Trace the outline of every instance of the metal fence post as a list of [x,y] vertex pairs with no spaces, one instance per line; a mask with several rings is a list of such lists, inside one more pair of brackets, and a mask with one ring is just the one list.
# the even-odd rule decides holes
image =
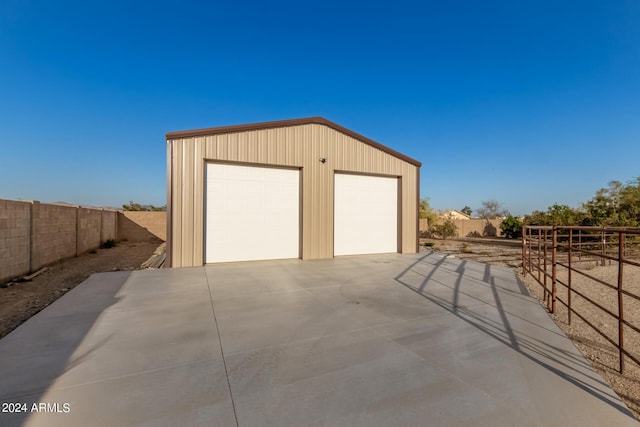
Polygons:
[[530,228],[528,232],[529,233],[528,246],[529,244],[528,251],[528,269],[530,274],[532,274],[532,269],[531,265],[532,259],[531,261],[532,255],[532,231]]
[[603,229],[601,235],[601,266],[605,266],[606,262],[604,256],[606,252],[606,236],[605,231],[603,225]]
[[555,313],[556,305],[556,297],[557,287],[556,283],[557,279],[557,229],[555,225],[552,230],[552,282],[551,305],[551,313]]
[[573,231],[571,228],[569,231],[568,260],[568,278],[567,295],[568,317],[568,324],[571,325],[571,297],[572,275],[572,249]]
[[522,276],[526,275],[525,258],[526,260],[526,233],[527,229],[525,225],[522,231],[522,248],[521,252],[522,264]]
[[548,292],[547,279],[547,259],[548,255],[547,251],[548,241],[548,230],[545,228],[543,236],[544,241],[543,246],[543,271],[544,293],[544,298],[547,305],[547,309],[550,310],[550,293]]
[[578,245],[578,262],[582,261],[581,260],[582,241],[582,231],[580,228],[579,232]]
[[624,232],[620,232],[619,235],[618,262],[618,282],[617,286],[618,306],[618,330],[619,338],[618,342],[619,352],[619,369],[621,374],[624,374],[624,355],[623,351],[624,347],[624,319],[622,286],[623,284],[623,275],[625,236]]

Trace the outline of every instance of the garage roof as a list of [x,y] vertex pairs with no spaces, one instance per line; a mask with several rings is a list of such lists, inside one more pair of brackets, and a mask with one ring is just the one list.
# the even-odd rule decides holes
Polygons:
[[379,143],[348,129],[326,119],[318,116],[314,117],[275,121],[239,125],[216,127],[190,130],[170,132],[166,133],[166,139],[171,140],[219,134],[240,132],[301,125],[312,124],[320,124],[332,128],[353,138],[409,163],[419,167],[421,166],[421,162],[407,156]]

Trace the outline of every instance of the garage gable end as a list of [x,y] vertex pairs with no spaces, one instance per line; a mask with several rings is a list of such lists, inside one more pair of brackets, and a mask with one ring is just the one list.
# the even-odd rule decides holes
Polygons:
[[181,139],[243,132],[294,126],[298,126],[312,124],[318,124],[326,126],[353,138],[418,167],[422,166],[420,162],[414,159],[390,148],[373,140],[337,124],[322,117],[317,116],[306,118],[274,121],[240,125],[226,126],[180,131],[168,132],[165,134],[167,141]]

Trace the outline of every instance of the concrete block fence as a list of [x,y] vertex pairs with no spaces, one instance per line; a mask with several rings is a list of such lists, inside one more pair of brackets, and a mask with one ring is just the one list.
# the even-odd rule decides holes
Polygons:
[[[485,237],[496,237],[501,235],[500,225],[502,224],[502,219],[484,219],[474,218],[472,219],[452,219],[457,229],[456,237],[476,237],[480,236]],[[419,227],[420,233],[429,230],[429,225],[426,219],[419,219]],[[440,217],[436,223],[440,223],[444,220]]]
[[137,241],[158,239],[165,240],[166,212],[124,212],[113,210],[41,203],[37,201],[14,201],[0,199],[0,283],[37,270],[42,267],[60,260],[77,256],[97,248],[108,239]]

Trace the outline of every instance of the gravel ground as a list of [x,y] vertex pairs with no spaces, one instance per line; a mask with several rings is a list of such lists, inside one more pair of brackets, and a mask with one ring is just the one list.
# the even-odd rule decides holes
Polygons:
[[13,284],[7,287],[0,287],[0,338],[5,336],[24,322],[85,280],[93,273],[109,271],[138,269],[144,261],[148,259],[161,244],[161,241],[142,242],[126,242],[118,242],[116,246],[108,249],[100,249],[48,266],[46,270],[31,281]]
[[[567,308],[558,301],[555,314],[549,314],[555,322],[572,340],[594,367],[640,420],[640,367],[626,357],[625,361],[625,374],[618,373],[619,364],[618,349],[574,314],[569,325]],[[423,249],[452,255],[462,259],[513,268],[532,294],[537,297],[541,304],[546,310],[546,304],[543,300],[543,289],[531,275],[523,277],[521,273],[521,249],[519,242],[500,239],[459,239],[445,240],[421,239],[421,243],[431,242],[434,246]],[[572,308],[600,329],[616,343],[618,339],[618,321],[606,313],[575,294],[572,297]],[[598,302],[610,311],[617,313],[617,292],[577,273],[572,272],[572,287]],[[618,265],[601,265],[595,261],[580,263],[580,271],[612,284],[617,285]],[[632,266],[625,265],[623,289],[640,296],[640,268]],[[623,302],[625,320],[640,328],[640,301],[625,295]],[[640,360],[640,334],[625,326],[624,331],[624,348],[636,358]],[[567,290],[558,284],[557,296],[567,303]],[[567,271],[558,267],[558,278],[567,284]]]

